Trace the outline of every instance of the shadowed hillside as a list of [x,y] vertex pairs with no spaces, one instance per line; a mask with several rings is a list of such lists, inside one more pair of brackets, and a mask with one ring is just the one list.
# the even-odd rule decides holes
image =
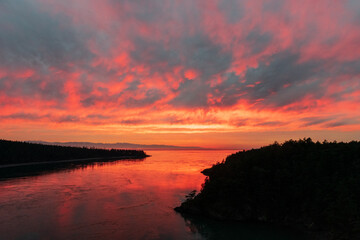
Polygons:
[[120,158],[124,157],[129,158],[143,158],[147,156],[144,151],[140,150],[131,150],[113,149],[109,150],[105,149],[100,149],[81,147],[72,147],[49,145],[38,144],[23,142],[0,140],[0,165],[11,164],[25,163],[38,162],[54,162],[62,160],[66,160],[92,158]]
[[314,232],[321,232],[326,234],[326,239],[356,239],[352,236],[359,236],[360,226],[360,142],[341,143],[331,142],[315,143],[310,138],[296,141],[292,140],[280,144],[276,143],[257,149],[235,153],[227,157],[225,161],[203,171],[207,177],[199,195],[191,196],[179,207],[174,209],[182,213],[204,215],[219,219],[247,221],[259,221],[282,225],[294,226]]

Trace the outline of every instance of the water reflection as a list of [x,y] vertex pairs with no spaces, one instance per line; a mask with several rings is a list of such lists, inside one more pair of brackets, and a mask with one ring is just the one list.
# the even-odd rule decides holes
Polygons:
[[[0,182],[0,239],[150,239],[213,239],[228,232],[236,233],[239,226],[220,224],[186,218],[186,225],[183,218],[172,209],[183,201],[186,194],[195,189],[199,190],[205,177],[199,172],[224,158],[233,151],[150,151],[151,157],[141,161],[119,161],[86,165],[74,165],[69,168],[40,171],[40,175],[9,179]],[[269,230],[266,236],[278,236]],[[251,231],[260,231],[254,227]],[[291,237],[277,239],[295,239]],[[273,239],[268,237],[259,239]]]
[[302,240],[306,238],[302,233],[296,231],[291,229],[281,228],[273,226],[265,225],[257,223],[243,223],[235,222],[219,221],[196,216],[182,215],[183,219],[184,217],[185,224],[189,231],[195,234],[199,234],[203,238],[209,240],[214,240],[223,239],[232,240],[232,239],[236,240],[240,239],[245,240],[286,240],[290,239],[295,240]]
[[145,158],[141,159],[119,159],[121,160],[114,159],[103,161],[78,162],[71,162],[63,163],[65,162],[56,163],[56,162],[49,164],[40,164],[24,166],[9,167],[5,168],[0,168],[0,182],[8,179],[22,177],[35,176],[52,173],[60,171],[75,171],[79,169],[93,168],[94,166],[115,165],[119,161],[126,161],[135,162],[144,161]]

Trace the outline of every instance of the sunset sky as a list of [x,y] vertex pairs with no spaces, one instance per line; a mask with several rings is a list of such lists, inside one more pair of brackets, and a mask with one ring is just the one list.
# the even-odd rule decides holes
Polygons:
[[122,142],[145,144],[164,144],[224,148],[249,148],[293,138],[311,137],[315,140],[345,141],[360,140],[360,0],[199,0],[4,0],[0,0],[0,138],[15,140]]

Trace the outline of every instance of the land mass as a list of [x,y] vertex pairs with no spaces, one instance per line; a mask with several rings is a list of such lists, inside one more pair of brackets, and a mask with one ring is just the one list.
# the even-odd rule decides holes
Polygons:
[[265,147],[235,153],[227,157],[224,161],[202,171],[207,177],[199,194],[191,193],[187,196],[187,200],[174,210],[186,215],[200,215],[223,220],[248,221],[257,221],[280,225],[285,225],[295,227],[310,233],[316,239],[359,239],[360,233],[360,142],[339,143],[335,142],[314,142],[310,138],[296,141],[292,140],[280,144],[276,143]]
[[204,148],[193,146],[185,146],[163,145],[159,145],[155,144],[149,145],[142,144],[124,143],[103,143],[81,142],[56,142],[36,141],[28,141],[26,142],[32,143],[36,143],[48,145],[66,146],[79,147],[90,147],[109,149],[134,149],[153,150],[158,149],[165,150],[169,149],[176,150],[203,150]]
[[16,141],[0,140],[0,166],[13,166],[21,164],[37,163],[42,163],[72,161],[110,159],[139,158],[140,159],[149,156],[142,150],[112,149],[100,149],[84,147],[74,147],[53,145],[49,145],[37,143],[20,142]]

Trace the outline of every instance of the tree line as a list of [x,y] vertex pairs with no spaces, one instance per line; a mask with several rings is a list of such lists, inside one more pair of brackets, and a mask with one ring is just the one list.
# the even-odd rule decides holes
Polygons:
[[147,156],[145,152],[141,150],[113,149],[102,149],[83,147],[72,147],[64,146],[48,145],[24,142],[4,140],[0,140],[0,165],[9,164],[25,163],[38,162],[49,162],[53,161],[77,159],[88,158],[108,158],[119,157],[140,158],[144,158]]
[[348,143],[340,142],[313,142],[310,138],[297,140],[290,140],[280,144],[276,142],[271,145],[247,151],[241,151],[227,157],[224,161],[202,171],[207,177],[200,193],[189,197],[176,211],[200,214],[222,219],[261,221],[278,224],[295,226],[316,231],[326,231],[329,235],[328,239],[336,238],[340,235],[345,239],[353,234],[360,234],[360,142],[354,141]]

